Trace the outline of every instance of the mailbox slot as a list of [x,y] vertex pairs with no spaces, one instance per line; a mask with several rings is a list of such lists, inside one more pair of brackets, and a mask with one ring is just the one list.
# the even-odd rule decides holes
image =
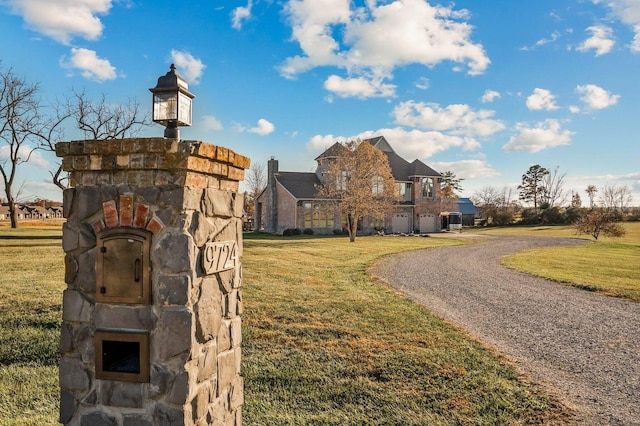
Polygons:
[[123,228],[105,230],[97,236],[97,245],[98,249],[97,262],[96,301],[106,303],[141,304],[150,304],[150,247],[151,233],[143,230]]
[[95,351],[96,379],[102,379],[135,382],[149,382],[149,337],[147,333],[137,333],[106,331],[95,331]]

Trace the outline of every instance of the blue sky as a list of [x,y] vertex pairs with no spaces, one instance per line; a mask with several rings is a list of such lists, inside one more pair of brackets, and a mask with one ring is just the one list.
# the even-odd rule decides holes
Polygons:
[[[112,103],[134,98],[148,111],[152,100],[149,90],[174,62],[194,94],[193,126],[181,129],[181,137],[222,145],[264,164],[273,155],[285,171],[312,171],[316,167],[312,159],[337,140],[384,135],[398,153],[409,161],[418,158],[440,172],[450,170],[463,179],[463,197],[487,186],[515,188],[533,163],[565,173],[566,192],[576,191],[587,205],[586,186],[626,185],[633,195],[633,205],[640,205],[640,146],[638,125],[640,109],[640,0],[524,0],[520,1],[330,0],[258,0],[181,2],[156,0],[0,0],[0,56],[3,66],[41,86],[42,97],[52,101],[75,88],[97,98],[103,92]],[[61,193],[51,186],[48,172],[58,160],[50,153],[38,153],[29,165],[21,167],[22,196],[61,200]],[[144,131],[142,136],[162,136],[162,127],[156,125]],[[68,140],[82,137],[67,130]]]

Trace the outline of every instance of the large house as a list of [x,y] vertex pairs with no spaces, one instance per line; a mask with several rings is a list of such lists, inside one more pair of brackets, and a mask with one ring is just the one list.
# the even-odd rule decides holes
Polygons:
[[[335,206],[334,202],[319,197],[318,188],[324,183],[323,178],[327,165],[340,152],[338,142],[316,158],[317,167],[315,172],[286,172],[278,170],[278,161],[272,157],[268,162],[267,173],[267,188],[256,198],[256,229],[267,232],[280,233],[287,229],[313,229],[314,233],[328,234],[345,228],[347,220]],[[441,228],[441,174],[417,159],[410,163],[398,155],[383,136],[361,141],[371,144],[383,152],[387,157],[400,194],[400,201],[394,205],[393,209],[383,221],[370,218],[359,218],[359,232],[369,234],[381,231],[388,233],[420,233],[439,232]]]

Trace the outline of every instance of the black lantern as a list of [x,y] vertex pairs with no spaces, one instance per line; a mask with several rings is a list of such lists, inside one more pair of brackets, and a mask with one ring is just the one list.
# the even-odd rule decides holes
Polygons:
[[171,63],[170,70],[166,75],[159,77],[156,87],[149,89],[153,94],[153,113],[152,120],[166,127],[163,137],[170,138],[179,138],[179,131],[178,126],[190,126],[192,122],[192,99],[196,96],[188,91],[188,85],[184,79],[175,72],[175,65]]

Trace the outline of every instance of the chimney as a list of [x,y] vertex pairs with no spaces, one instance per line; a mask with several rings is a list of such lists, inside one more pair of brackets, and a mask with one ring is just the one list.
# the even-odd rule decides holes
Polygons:
[[277,195],[276,180],[279,170],[279,162],[272,156],[268,162],[267,169],[268,174],[267,179],[267,200],[264,229],[268,232],[278,232],[277,226],[278,224],[277,217]]

